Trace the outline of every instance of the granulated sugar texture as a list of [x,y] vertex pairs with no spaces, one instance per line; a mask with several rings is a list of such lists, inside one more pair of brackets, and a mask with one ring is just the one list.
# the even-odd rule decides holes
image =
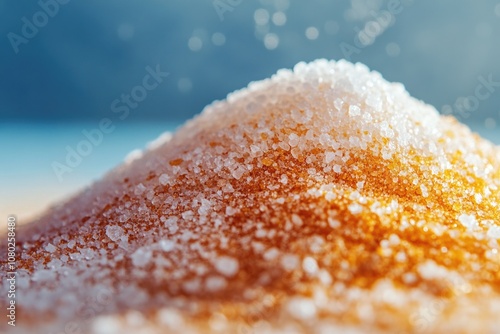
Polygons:
[[[441,117],[434,108],[411,97],[401,84],[390,83],[361,64],[320,60],[308,64],[300,63],[292,70],[281,70],[271,78],[250,84],[247,88],[230,94],[226,101],[215,102],[174,134],[152,145],[67,202],[58,205],[18,233],[19,266],[18,271],[18,322],[24,331],[64,331],[68,323],[91,333],[290,333],[380,332],[481,333],[497,332],[500,309],[500,149],[471,132],[452,117]],[[8,285],[2,280],[2,292]]]

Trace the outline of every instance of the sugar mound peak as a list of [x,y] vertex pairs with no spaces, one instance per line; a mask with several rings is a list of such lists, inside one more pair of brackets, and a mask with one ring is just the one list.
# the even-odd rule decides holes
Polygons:
[[18,268],[20,312],[27,328],[53,321],[47,328],[60,329],[71,320],[92,333],[135,333],[140,329],[152,332],[217,333],[253,331],[271,333],[294,332],[376,331],[493,332],[500,306],[500,188],[500,150],[450,117],[441,117],[433,107],[411,97],[401,84],[388,82],[361,64],[318,60],[308,64],[301,63],[229,95],[225,101],[215,102],[174,134],[118,168],[80,194],[58,206],[19,233],[22,257]]

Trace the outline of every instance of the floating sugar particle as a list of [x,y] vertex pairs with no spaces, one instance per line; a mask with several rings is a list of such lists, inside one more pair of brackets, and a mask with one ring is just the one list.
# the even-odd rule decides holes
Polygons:
[[199,51],[201,50],[203,46],[203,42],[201,38],[196,36],[193,36],[189,38],[188,42],[188,46],[191,51]]
[[279,44],[280,41],[279,36],[273,33],[267,33],[264,37],[264,46],[269,50],[273,50],[277,48]]
[[270,17],[269,13],[266,9],[262,8],[258,8],[254,13],[254,19],[256,24],[259,25],[266,25],[268,22]]
[[286,14],[282,12],[275,12],[272,16],[272,22],[277,26],[282,26],[286,24],[287,18]]
[[319,36],[319,32],[317,28],[315,27],[308,27],[305,32],[307,39],[312,40],[316,40]]
[[226,39],[225,35],[219,32],[217,32],[213,34],[211,39],[213,44],[217,46],[221,46],[225,44],[226,40]]

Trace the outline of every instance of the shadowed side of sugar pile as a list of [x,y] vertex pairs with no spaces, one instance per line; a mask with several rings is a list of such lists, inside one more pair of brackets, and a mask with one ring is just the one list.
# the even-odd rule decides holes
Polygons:
[[31,324],[41,323],[48,314],[57,326],[75,317],[101,289],[110,292],[105,304],[85,325],[92,333],[135,331],[134,327],[168,331],[215,332],[261,326],[270,332],[294,331],[315,332],[345,328],[379,331],[451,331],[492,330],[500,307],[500,257],[498,243],[500,236],[500,150],[451,118],[440,117],[434,108],[410,97],[401,84],[389,83],[360,64],[319,60],[309,64],[300,63],[292,70],[281,70],[270,79],[250,84],[246,89],[230,94],[226,101],[215,102],[166,141],[159,142],[134,161],[130,160],[72,199],[52,209],[22,231],[19,250],[23,255],[18,275],[23,284],[21,310]]

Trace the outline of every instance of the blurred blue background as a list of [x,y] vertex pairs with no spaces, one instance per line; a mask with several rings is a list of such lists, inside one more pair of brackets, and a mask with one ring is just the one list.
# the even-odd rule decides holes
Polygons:
[[[389,80],[402,82],[412,95],[431,104],[444,113],[451,114],[488,138],[499,143],[500,99],[500,1],[440,0],[354,0],[348,1],[314,0],[57,0],[0,0],[0,121],[1,175],[0,214],[14,213],[26,217],[94,180],[121,161],[133,148],[140,148],[166,130],[172,130],[216,99],[223,99],[229,92],[271,75],[278,69],[318,58],[347,59],[363,62]],[[74,148],[86,138],[81,131],[96,129],[103,118],[109,118],[114,126],[79,164],[61,176],[54,171],[54,162],[64,163],[69,147]]]

